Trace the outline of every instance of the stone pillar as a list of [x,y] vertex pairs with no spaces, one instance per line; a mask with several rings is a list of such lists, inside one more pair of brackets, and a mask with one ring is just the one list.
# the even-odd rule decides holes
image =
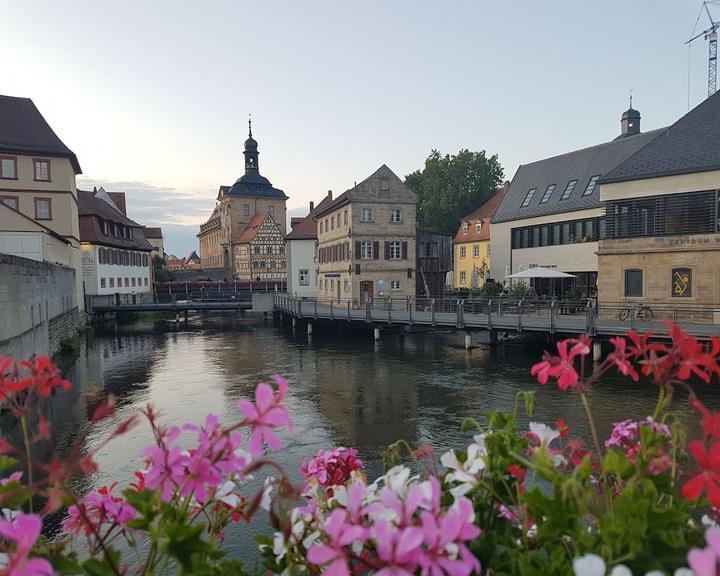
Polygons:
[[376,342],[380,340],[380,328],[378,327],[374,327],[373,332],[373,338]]
[[593,361],[597,362],[601,361],[602,357],[602,345],[601,341],[597,340],[596,339],[593,343]]
[[178,312],[176,312],[175,318],[175,322],[177,325],[180,321],[180,313]]
[[184,313],[184,320],[187,324],[188,320],[188,310],[185,310]]
[[307,327],[307,332],[308,336],[311,336],[313,332],[313,326],[311,322],[308,322]]
[[472,347],[472,335],[470,331],[466,331],[465,334],[464,343],[466,351]]
[[292,319],[292,327],[295,328],[297,323],[297,320],[294,316]]

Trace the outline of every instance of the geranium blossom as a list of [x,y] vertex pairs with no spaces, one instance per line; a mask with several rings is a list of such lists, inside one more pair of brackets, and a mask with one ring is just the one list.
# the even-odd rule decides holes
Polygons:
[[693,441],[688,444],[688,448],[691,453],[697,462],[700,469],[699,473],[688,481],[682,488],[683,495],[690,500],[697,500],[706,489],[709,501],[716,507],[720,507],[720,442],[713,443],[708,453],[704,443],[700,441]]
[[353,448],[340,447],[330,450],[320,450],[301,466],[300,470],[308,484],[316,480],[321,486],[337,486],[342,485],[350,479],[353,472],[357,470],[361,470],[364,466],[363,462],[357,456],[357,450]]
[[583,336],[578,339],[569,339],[563,340],[557,343],[558,357],[545,352],[543,357],[543,361],[534,365],[531,369],[531,375],[537,376],[539,383],[546,384],[550,377],[556,378],[559,388],[563,390],[570,388],[576,388],[579,380],[579,376],[574,366],[575,358],[586,356],[590,350],[590,340]]
[[253,456],[258,456],[262,454],[263,440],[273,450],[279,450],[281,446],[280,441],[272,429],[285,426],[291,431],[295,429],[285,407],[281,403],[288,389],[288,384],[281,376],[276,375],[272,377],[279,386],[276,394],[268,384],[262,382],[257,385],[255,393],[255,404],[243,399],[238,402],[237,407],[244,415],[247,422],[252,425],[252,429],[248,449]]
[[0,536],[9,541],[15,542],[15,551],[8,553],[7,572],[9,576],[48,576],[56,574],[51,565],[47,560],[40,558],[30,558],[29,554],[40,534],[42,527],[42,520],[34,514],[18,514],[14,520],[0,520]]
[[466,458],[464,462],[460,462],[453,449],[443,454],[440,460],[442,465],[450,469],[445,478],[447,482],[458,484],[451,489],[451,493],[456,496],[462,496],[479,484],[478,473],[484,469],[485,463],[486,450],[484,446],[477,443],[473,443],[468,446],[466,453]]
[[105,525],[111,528],[118,526],[124,530],[127,523],[138,515],[136,511],[123,497],[113,495],[114,485],[109,487],[105,486],[96,491],[91,492],[79,503],[68,508],[68,515],[64,521],[63,528],[68,533],[77,535],[81,534],[90,535],[93,530]]

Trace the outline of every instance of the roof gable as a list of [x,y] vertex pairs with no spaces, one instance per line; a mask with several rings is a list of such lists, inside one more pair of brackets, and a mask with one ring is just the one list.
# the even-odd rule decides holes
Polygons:
[[[462,220],[454,239],[456,243],[490,240],[490,222],[500,204],[504,198],[509,188],[509,182],[506,182],[497,192],[477,209]],[[481,226],[478,232],[476,224],[481,221]],[[467,233],[464,232],[464,227],[467,223]]]
[[662,130],[658,136],[611,171],[600,182],[607,183],[714,170],[720,169],[720,92],[716,92],[690,111],[669,127]]
[[282,233],[270,214],[267,212],[265,213],[256,213],[252,218],[248,224],[243,230],[236,234],[232,241],[233,244],[246,244],[252,242],[261,231],[275,233],[282,237]]
[[31,99],[0,95],[0,151],[63,157],[68,159],[72,164],[75,174],[80,174],[81,170],[77,157],[58,137],[44,118]]
[[317,239],[317,220],[316,215],[325,210],[332,202],[331,195],[326,195],[320,203],[303,219],[298,223],[286,237],[287,240],[312,240]]
[[[596,177],[602,177],[657,137],[661,129],[622,138],[598,145],[520,166],[512,180],[508,191],[493,218],[491,222],[500,222],[523,219],[558,213],[596,208],[601,206]],[[595,186],[589,194],[585,194],[589,183],[595,177]],[[528,198],[530,190],[534,191]]]

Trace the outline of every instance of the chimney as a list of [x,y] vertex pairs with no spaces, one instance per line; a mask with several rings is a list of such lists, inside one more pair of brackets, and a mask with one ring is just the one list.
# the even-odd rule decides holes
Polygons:
[[330,200],[332,200],[333,197],[332,190],[328,190],[328,195],[327,195]]
[[309,203],[309,210],[311,213],[314,209],[314,203],[315,202],[311,201]]

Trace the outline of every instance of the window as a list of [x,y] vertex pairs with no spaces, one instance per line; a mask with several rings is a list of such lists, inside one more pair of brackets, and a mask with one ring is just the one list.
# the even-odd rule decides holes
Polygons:
[[35,219],[40,220],[48,220],[52,218],[51,198],[34,198],[35,206]]
[[348,212],[346,209],[343,214],[343,224],[346,225],[347,225],[348,221]]
[[465,271],[461,271],[460,274],[460,282],[461,284],[465,284],[466,282],[466,273]]
[[399,260],[401,257],[401,243],[398,241],[390,242],[390,260]]
[[393,223],[397,223],[401,222],[401,213],[400,209],[393,209],[391,212],[391,217],[390,221]]
[[125,287],[129,287],[129,278],[126,277],[125,280]]
[[102,288],[106,288],[106,277],[105,279],[104,277],[100,279],[100,287]]
[[245,216],[249,216],[250,214],[250,207],[248,204],[244,204],[243,207],[243,215]]
[[110,288],[114,288],[115,280],[112,276],[110,279],[109,277],[109,286]]
[[0,202],[18,211],[19,200],[19,196],[0,196]]
[[133,288],[134,287],[136,286],[136,279],[134,276],[131,280],[131,284]]
[[346,280],[344,280],[344,292],[349,292],[349,282],[346,278]]
[[475,225],[475,231],[476,233],[480,233],[482,229],[482,221],[478,221]]
[[366,259],[368,260],[373,258],[372,241],[361,241],[361,259]]
[[34,159],[34,179],[37,181],[50,181],[50,160],[44,160]]
[[596,175],[592,177],[591,178],[588,183],[586,188],[583,193],[582,196],[587,196],[593,193],[593,192],[600,177],[600,175]]
[[688,268],[674,268],[672,271],[672,297],[692,297],[692,269]]
[[533,188],[528,191],[526,196],[521,205],[521,208],[527,207],[530,203],[537,189]]
[[463,233],[463,234],[467,234],[469,230],[469,226],[468,223],[464,222],[462,227]]
[[128,228],[128,237],[131,241],[133,238],[133,230],[132,228]]
[[331,219],[331,230],[334,230],[335,228],[335,216],[332,216]]
[[371,208],[363,208],[361,212],[361,222],[372,222],[373,220],[373,213]]
[[543,204],[548,202],[553,192],[556,187],[556,183],[548,186],[542,197],[539,204]]
[[17,158],[13,157],[4,156],[0,156],[0,178],[7,179],[17,179]]
[[466,247],[464,246],[463,245],[460,249],[460,257],[463,259],[467,258],[466,257]]
[[478,245],[474,245],[473,248],[473,256],[474,258],[478,258],[480,255],[480,246]]
[[638,269],[629,269],[625,270],[625,278],[624,295],[627,297],[641,297],[643,294],[643,271]]
[[117,237],[118,235],[118,227],[116,223],[113,223],[112,226],[112,233],[113,237]]
[[104,235],[107,235],[108,233],[108,223],[106,220],[102,220],[101,223],[101,228]]
[[400,281],[396,280],[392,280],[390,283],[390,287],[391,291],[397,291],[401,290],[401,285]]
[[389,182],[388,178],[383,177],[382,179],[381,177],[380,188],[382,190],[388,190],[389,188]]
[[148,279],[146,276],[144,279],[144,286],[148,286]]
[[299,272],[299,285],[302,286],[309,286],[309,270],[307,269],[300,269]]
[[569,198],[573,191],[577,183],[577,179],[576,179],[568,182],[568,183],[560,198],[560,200],[565,200]]

